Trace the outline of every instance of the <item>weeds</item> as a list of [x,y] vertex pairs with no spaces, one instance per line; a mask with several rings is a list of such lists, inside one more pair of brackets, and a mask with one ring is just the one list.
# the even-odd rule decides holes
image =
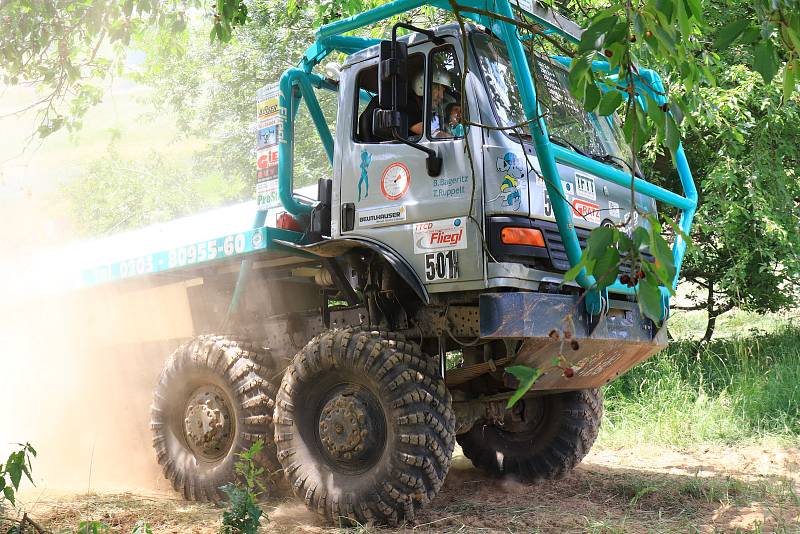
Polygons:
[[29,443],[23,444],[18,444],[23,448],[10,454],[5,464],[0,464],[0,490],[2,490],[2,494],[0,494],[0,509],[3,505],[3,501],[7,500],[14,507],[16,503],[16,494],[22,479],[23,473],[32,484],[33,482],[30,471],[31,467],[31,458],[36,456],[36,450]]
[[256,534],[261,521],[262,516],[269,522],[269,518],[256,503],[257,499],[267,491],[259,479],[264,475],[264,467],[258,467],[255,459],[263,448],[264,444],[262,440],[257,440],[248,450],[238,454],[239,459],[235,464],[235,471],[244,482],[231,483],[221,488],[228,495],[230,502],[228,509],[223,514],[222,526],[220,530],[221,534]]
[[721,340],[702,346],[692,342],[675,342],[660,354],[634,368],[624,376],[608,385],[605,390],[606,413],[600,438],[601,446],[621,446],[644,442],[681,446],[689,446],[701,443],[737,443],[772,439],[785,443],[796,442],[800,432],[800,327],[787,327],[773,334]]

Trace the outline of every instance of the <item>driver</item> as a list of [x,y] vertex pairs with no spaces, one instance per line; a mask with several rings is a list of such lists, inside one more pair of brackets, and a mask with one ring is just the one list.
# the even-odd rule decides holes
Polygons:
[[[451,79],[449,73],[439,69],[435,69],[433,75],[431,90],[431,106],[433,111],[431,118],[431,133],[433,137],[450,137],[447,133],[442,130],[442,120],[437,110],[441,107],[447,89],[451,84]],[[424,129],[423,120],[425,77],[424,70],[414,76],[412,83],[413,96],[409,99],[408,114],[409,131],[415,135],[422,135]]]

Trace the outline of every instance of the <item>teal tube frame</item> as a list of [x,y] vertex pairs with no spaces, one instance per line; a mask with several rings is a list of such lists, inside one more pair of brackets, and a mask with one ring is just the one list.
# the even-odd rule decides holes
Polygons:
[[[295,215],[307,214],[312,206],[296,201],[292,192],[294,118],[301,99],[305,100],[330,161],[333,157],[333,141],[312,87],[331,89],[322,78],[310,71],[332,52],[337,50],[349,54],[377,44],[379,40],[348,36],[343,34],[425,5],[454,12],[449,0],[395,0],[363,13],[322,26],[317,32],[315,43],[307,49],[298,67],[286,71],[280,79],[280,104],[283,114],[283,139],[279,147],[279,196],[286,210]],[[577,265],[581,261],[582,252],[575,229],[571,208],[566,201],[558,170],[559,163],[585,171],[619,185],[631,186],[631,177],[617,168],[580,155],[550,142],[546,124],[537,106],[536,90],[521,41],[513,24],[480,14],[461,12],[462,16],[490,28],[506,42],[530,132],[561,237],[571,266]],[[639,193],[682,210],[678,225],[684,233],[689,234],[697,205],[697,192],[683,148],[680,144],[673,157],[684,192],[682,196],[638,178],[633,179],[634,187]],[[617,281],[601,293],[595,287],[595,279],[582,270],[576,281],[586,290],[585,301],[587,312],[591,315],[601,314],[607,299],[607,292],[629,294],[636,291]],[[462,0],[456,7],[480,9],[513,19],[515,15],[509,0]],[[650,87],[641,86],[659,105],[665,102],[663,82],[656,72],[640,68],[640,74]],[[681,237],[677,236],[672,250],[676,271],[672,286],[676,287],[687,244]],[[539,24],[574,43],[575,39],[544,19],[530,15]],[[669,289],[662,286],[662,319],[669,314]],[[608,72],[608,62],[593,61],[592,69]],[[567,64],[567,58],[554,58]],[[295,87],[299,88],[299,95],[295,95]]]

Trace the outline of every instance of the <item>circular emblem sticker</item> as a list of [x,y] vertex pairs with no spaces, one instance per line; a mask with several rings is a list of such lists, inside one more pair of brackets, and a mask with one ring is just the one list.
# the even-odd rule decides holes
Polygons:
[[410,173],[407,167],[403,163],[395,162],[385,168],[382,174],[381,181],[381,190],[383,195],[390,200],[397,200],[403,197],[406,193],[410,185]]

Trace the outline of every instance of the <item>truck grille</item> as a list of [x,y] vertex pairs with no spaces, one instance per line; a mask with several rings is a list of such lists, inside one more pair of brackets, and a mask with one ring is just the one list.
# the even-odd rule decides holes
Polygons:
[[[547,246],[551,263],[553,268],[560,271],[569,271],[570,265],[565,248],[556,224],[552,222],[544,221],[535,221],[534,225],[541,230]],[[590,231],[576,227],[576,232],[578,237],[581,249],[585,248]],[[620,274],[630,274],[631,268],[631,262],[625,259],[620,266]],[[655,261],[650,253],[645,252],[643,256],[649,262]]]

